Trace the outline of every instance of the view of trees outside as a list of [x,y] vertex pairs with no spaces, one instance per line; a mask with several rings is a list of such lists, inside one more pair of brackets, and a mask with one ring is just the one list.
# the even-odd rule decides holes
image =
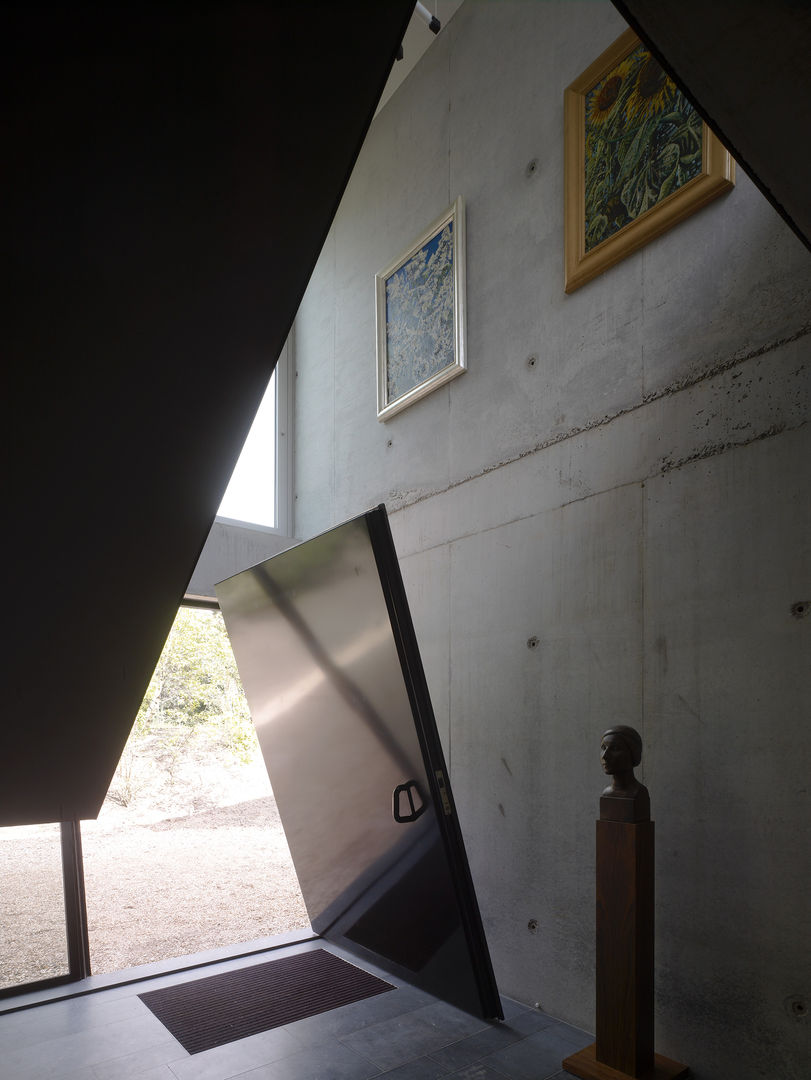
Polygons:
[[82,823],[92,971],[99,974],[264,938],[310,925],[220,611],[181,608],[156,668],[98,819]]
[[[107,797],[125,808],[139,801],[176,802],[184,783],[192,811],[215,799],[218,784],[202,783],[200,754],[213,755],[226,770],[251,763],[258,755],[257,739],[221,613],[212,610],[181,608],[159,659]],[[188,775],[190,764],[197,769],[199,796],[195,802],[195,778]]]

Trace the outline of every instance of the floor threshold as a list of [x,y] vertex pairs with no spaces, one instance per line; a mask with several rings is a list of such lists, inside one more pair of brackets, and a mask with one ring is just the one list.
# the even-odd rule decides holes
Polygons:
[[110,989],[212,965],[274,951],[290,946],[318,940],[319,936],[312,931],[295,930],[245,943],[220,947],[184,957],[172,958],[103,975],[92,975],[84,979],[37,991],[32,991],[0,999],[0,1016],[25,1010],[41,1005],[80,997]]

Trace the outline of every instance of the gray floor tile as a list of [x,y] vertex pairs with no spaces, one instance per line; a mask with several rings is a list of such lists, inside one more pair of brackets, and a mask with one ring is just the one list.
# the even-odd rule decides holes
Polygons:
[[368,1080],[379,1075],[377,1067],[366,1058],[336,1041],[331,1046],[326,1044],[300,1050],[262,1068],[239,1076],[234,1080]]
[[431,1057],[446,1066],[448,1070],[457,1069],[482,1059],[502,1048],[522,1040],[528,1035],[555,1023],[552,1019],[536,1010],[526,1009],[519,1012],[514,1012],[510,1019],[504,1023],[491,1025],[483,1030],[432,1053]]
[[88,996],[45,1005],[0,1017],[0,1049],[9,1045],[17,1049],[53,1038],[68,1036],[115,1022],[145,1015],[144,1007],[133,995],[117,1000],[110,1000],[97,995]]
[[518,1032],[523,1036],[527,1036],[542,1030],[553,1027],[559,1023],[552,1018],[536,1009],[523,1013],[519,1013],[506,1022],[509,1027]]
[[581,1042],[575,1043],[567,1033],[577,1031],[573,1028],[563,1033],[556,1031],[558,1024],[553,1024],[536,1033],[484,1059],[483,1062],[513,1080],[546,1080],[561,1071],[561,1061],[575,1050],[586,1045],[591,1041],[590,1037],[584,1035]]
[[492,1027],[432,1052],[430,1056],[449,1071],[461,1069],[523,1038],[522,1034],[512,1029],[505,1024]]
[[[173,1038],[166,1041],[131,1053],[109,1059],[94,1066],[94,1080],[142,1080],[144,1073],[160,1066],[166,1066],[171,1062],[184,1059],[189,1055]],[[167,1078],[174,1075],[166,1071]]]
[[51,1039],[8,1052],[3,1057],[4,1067],[15,1080],[52,1080],[95,1064],[170,1040],[174,1042],[163,1027],[152,1017],[125,1020]]
[[193,1055],[186,1055],[168,1064],[177,1080],[225,1080],[276,1061],[301,1049],[299,1045],[282,1027],[236,1041]]
[[411,1013],[388,1021],[372,1025],[343,1037],[346,1045],[370,1059],[382,1070],[390,1069],[426,1055],[452,1040],[441,1034],[415,1014]]
[[558,1020],[554,1020],[549,1028],[550,1034],[554,1034],[558,1036],[562,1039],[571,1043],[577,1049],[581,1049],[594,1041],[594,1036],[582,1030]]
[[447,1076],[447,1069],[432,1058],[424,1057],[380,1074],[381,1080],[436,1080]]
[[[168,1065],[162,1064],[149,1069],[143,1072],[137,1074],[137,1080],[174,1080],[174,1075]],[[115,1074],[115,1080],[119,1080],[117,1074]]]
[[43,1011],[34,1009],[21,1013],[5,1015],[0,1017],[0,1054],[4,1053],[8,1048],[18,1048],[33,1042],[41,1041],[42,1035],[37,1033],[42,1031],[42,1024],[37,1024],[34,1014]]
[[504,1074],[497,1072],[490,1067],[481,1063],[475,1063],[461,1070],[448,1075],[444,1080],[504,1080]]
[[483,1030],[489,1026],[489,1022],[472,1015],[443,1001],[436,1001],[420,1010],[422,1015],[437,1025],[445,1028],[450,1031],[459,1032],[460,1037],[478,1030]]
[[316,1044],[324,1039],[353,1032],[398,1015],[404,1014],[424,1006],[423,995],[408,988],[395,988],[380,995],[286,1025],[285,1029],[303,1046]]
[[372,1060],[382,1069],[390,1069],[417,1058],[432,1055],[433,1051],[467,1036],[486,1026],[483,1022],[444,1003],[437,1002],[404,1015],[376,1024],[342,1037],[344,1043]]
[[532,1008],[532,1007],[516,1001],[503,995],[500,998],[505,1020],[509,1019],[516,1014],[526,1012],[537,1012],[538,1010]]
[[[58,1075],[54,1080],[96,1080],[92,1065],[78,1070]],[[5,1079],[5,1074],[0,1071],[0,1075]]]

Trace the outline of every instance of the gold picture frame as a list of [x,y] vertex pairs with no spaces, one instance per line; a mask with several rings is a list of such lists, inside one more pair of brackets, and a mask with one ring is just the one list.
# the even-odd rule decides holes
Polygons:
[[632,31],[628,29],[567,88],[564,95],[565,205],[565,290],[568,294],[734,186],[734,160]]

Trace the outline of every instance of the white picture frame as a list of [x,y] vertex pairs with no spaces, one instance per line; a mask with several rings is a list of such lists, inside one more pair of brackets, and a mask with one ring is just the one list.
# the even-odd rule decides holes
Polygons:
[[386,421],[467,370],[465,347],[465,218],[463,197],[459,196],[450,207],[425,230],[407,250],[375,276],[377,348],[377,420]]

